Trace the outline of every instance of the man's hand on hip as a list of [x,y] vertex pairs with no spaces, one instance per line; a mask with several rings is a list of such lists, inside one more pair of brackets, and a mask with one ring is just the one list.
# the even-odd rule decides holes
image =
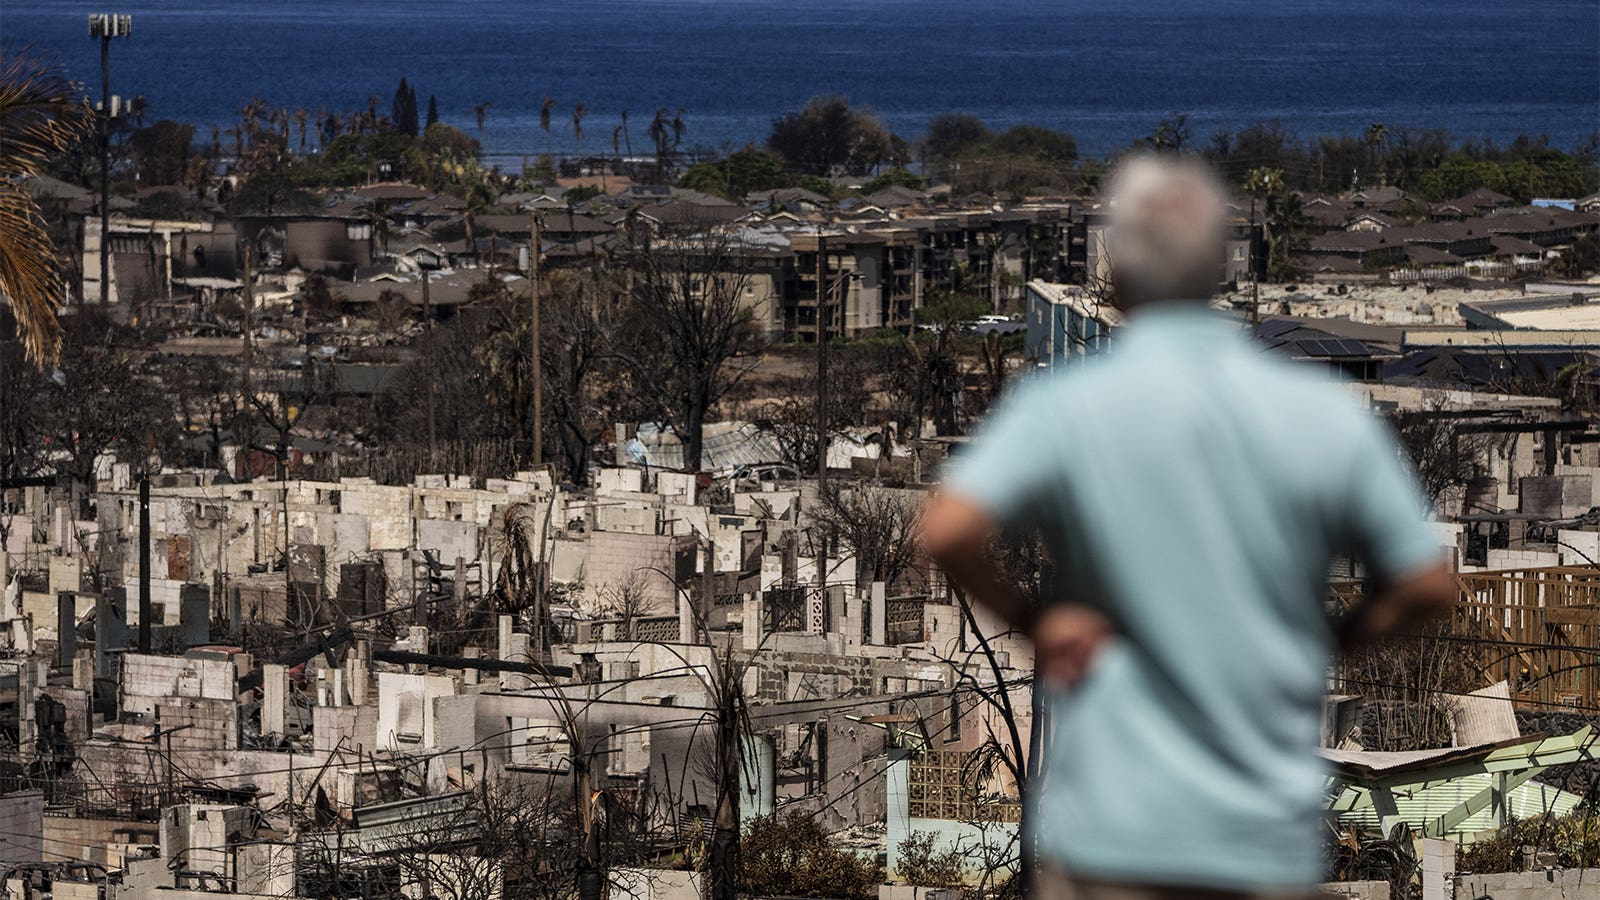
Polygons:
[[1051,604],[1041,612],[1031,631],[1040,678],[1058,687],[1072,687],[1089,671],[1100,648],[1113,634],[1113,622],[1103,614],[1087,606],[1070,604]]

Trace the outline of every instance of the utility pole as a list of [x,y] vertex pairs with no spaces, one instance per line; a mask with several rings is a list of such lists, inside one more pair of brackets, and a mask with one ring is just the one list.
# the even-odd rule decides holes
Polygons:
[[112,38],[129,36],[131,32],[131,16],[110,14],[90,14],[88,20],[90,37],[100,40],[100,63],[102,79],[102,98],[99,116],[100,195],[99,200],[101,225],[100,242],[100,302],[103,308],[109,305],[110,259],[109,224],[109,154],[110,126],[114,108],[110,92],[109,63],[109,48]]
[[542,440],[542,368],[540,311],[541,305],[540,240],[540,226],[538,214],[531,215],[529,269],[531,329],[531,376],[533,413],[532,420],[532,459],[534,467],[543,466]]
[[828,426],[827,421],[827,353],[828,335],[827,318],[829,310],[828,303],[827,269],[825,249],[825,239],[819,230],[817,238],[816,283],[817,398],[816,412],[817,472],[819,489],[825,486],[827,477]]
[[1256,200],[1252,196],[1249,232],[1248,238],[1249,242],[1248,264],[1252,291],[1251,314],[1251,333],[1252,339],[1259,334],[1259,320],[1260,302],[1259,287],[1256,268]]
[[139,544],[138,548],[139,606],[139,624],[138,641],[140,653],[147,654],[151,653],[151,621],[152,611],[150,573],[149,479],[147,470],[141,469],[139,481]]
[[[435,380],[435,350],[430,341],[427,346],[427,383],[426,408],[429,460],[430,467],[437,463]],[[430,338],[433,331],[433,316],[431,308],[429,271],[422,268],[421,275],[422,299],[424,310],[425,327]]]
[[[253,263],[250,242],[248,238],[240,243],[243,270],[243,339],[244,343],[241,372],[241,411],[247,410],[251,402],[251,369],[253,358],[252,320],[253,316]],[[246,448],[249,444],[249,435],[244,435]],[[248,476],[248,469],[244,475]]]

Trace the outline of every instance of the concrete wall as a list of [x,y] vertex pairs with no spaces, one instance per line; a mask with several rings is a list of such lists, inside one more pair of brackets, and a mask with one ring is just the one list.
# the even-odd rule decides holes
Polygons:
[[0,797],[0,836],[5,836],[5,841],[0,843],[0,864],[32,862],[42,861],[44,844],[43,835],[43,793],[36,791],[11,793]]
[[1328,900],[1390,900],[1391,893],[1389,883],[1382,881],[1359,881],[1357,882],[1334,882],[1321,885],[1321,891]]
[[121,701],[123,710],[143,714],[152,713],[158,700],[195,699],[232,701],[235,697],[237,675],[233,662],[224,658],[197,658],[126,654],[122,660]]
[[121,848],[138,845],[153,845],[158,843],[158,824],[151,822],[133,822],[118,820],[50,816],[43,819],[44,827],[43,831],[47,861],[67,861],[78,858],[87,859],[111,867],[120,867]]
[[595,532],[590,535],[584,574],[584,601],[591,610],[606,601],[609,592],[635,580],[643,592],[644,614],[670,614],[676,610],[676,590],[671,580],[662,574],[674,572],[673,537],[664,535],[611,532]]
[[1557,566],[1561,564],[1561,556],[1558,552],[1541,551],[1511,548],[1488,550],[1485,567],[1490,570],[1539,568]]
[[1456,878],[1456,897],[1468,900],[1565,900],[1600,897],[1600,868],[1592,868],[1481,875],[1461,875]]
[[702,877],[699,872],[653,869],[615,869],[610,872],[611,895],[614,900],[698,900],[702,895]]

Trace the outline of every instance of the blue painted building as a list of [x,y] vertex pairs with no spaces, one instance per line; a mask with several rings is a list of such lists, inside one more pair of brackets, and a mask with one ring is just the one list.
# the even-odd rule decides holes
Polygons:
[[1114,330],[1121,327],[1123,319],[1119,311],[1081,286],[1052,283],[1037,280],[1028,282],[1026,292],[1026,333],[1025,356],[1039,366],[1054,367],[1098,351],[1106,346]]

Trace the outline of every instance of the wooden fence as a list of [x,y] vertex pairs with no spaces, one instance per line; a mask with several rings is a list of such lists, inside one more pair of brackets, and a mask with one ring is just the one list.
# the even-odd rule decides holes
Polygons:
[[[1600,579],[1600,568],[1574,566],[1463,573],[1458,576],[1461,594],[1446,633],[1447,639],[1458,642],[1476,663],[1487,685],[1505,679],[1511,686],[1513,699],[1528,705],[1596,706],[1600,698]],[[1363,594],[1363,586],[1357,582],[1343,582],[1333,585],[1332,598],[1346,607]]]

